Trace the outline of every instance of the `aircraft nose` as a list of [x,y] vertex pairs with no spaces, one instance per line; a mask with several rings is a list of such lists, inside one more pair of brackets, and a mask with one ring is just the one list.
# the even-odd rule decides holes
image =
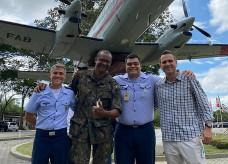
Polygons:
[[186,18],[189,23],[193,24],[195,19],[195,17],[190,17]]
[[189,17],[187,18],[186,18],[181,21],[180,21],[178,26],[180,27],[178,28],[183,28],[187,31],[188,31],[192,28],[195,18],[196,17]]

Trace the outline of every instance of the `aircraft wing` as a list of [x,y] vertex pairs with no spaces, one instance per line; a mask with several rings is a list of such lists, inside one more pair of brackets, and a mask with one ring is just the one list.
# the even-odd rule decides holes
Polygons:
[[188,60],[201,58],[216,57],[221,57],[228,56],[228,45],[226,44],[212,44],[214,45],[206,44],[186,44],[186,45],[182,47],[182,48],[175,52],[175,54],[177,58],[177,60],[181,60],[190,59]]
[[[136,42],[134,46],[132,52],[134,54],[138,54],[140,57],[143,65],[144,64],[154,64],[158,63],[159,56],[155,55],[156,53],[159,49],[159,44],[155,43],[140,43]],[[148,58],[149,56],[149,60]]]
[[0,20],[0,43],[5,44],[16,46],[19,48],[27,49],[35,51],[49,54],[51,51],[54,45],[55,39],[55,31],[31,26],[14,23]]

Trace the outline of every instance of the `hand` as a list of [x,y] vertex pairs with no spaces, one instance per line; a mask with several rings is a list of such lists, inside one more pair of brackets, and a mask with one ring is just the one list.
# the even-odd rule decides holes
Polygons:
[[211,141],[212,137],[212,129],[207,127],[206,126],[202,133],[201,138],[203,139],[203,143],[206,144],[207,144]]
[[78,67],[73,73],[72,78],[76,75],[79,70]]
[[184,74],[186,74],[184,75],[188,77],[195,78],[196,77],[194,73],[190,70],[185,70],[181,72]]
[[98,106],[93,106],[93,116],[104,116],[105,114],[105,110],[104,110],[102,105],[100,101],[98,102]]
[[45,88],[45,87],[48,85],[44,83],[40,83],[34,88],[34,92],[42,92]]

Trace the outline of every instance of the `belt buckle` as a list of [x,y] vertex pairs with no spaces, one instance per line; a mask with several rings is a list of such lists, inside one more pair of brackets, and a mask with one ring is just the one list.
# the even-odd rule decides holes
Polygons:
[[49,134],[49,136],[55,136],[55,131],[50,131]]
[[138,128],[140,126],[136,125],[131,126],[134,128]]

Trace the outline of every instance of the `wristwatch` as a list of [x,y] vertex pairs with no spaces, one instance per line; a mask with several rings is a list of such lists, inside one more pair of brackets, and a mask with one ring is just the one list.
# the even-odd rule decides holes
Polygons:
[[212,128],[212,123],[210,122],[206,123],[205,122],[205,126],[209,128]]

